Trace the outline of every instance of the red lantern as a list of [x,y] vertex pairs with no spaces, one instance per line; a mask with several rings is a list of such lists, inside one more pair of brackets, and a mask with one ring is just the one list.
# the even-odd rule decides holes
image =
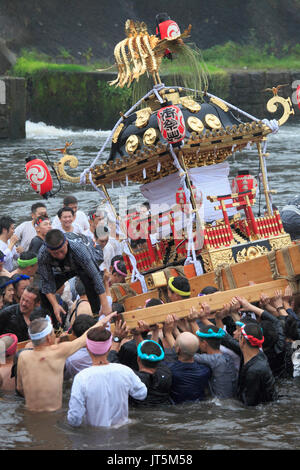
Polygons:
[[180,29],[178,25],[174,20],[168,19],[168,20],[161,22],[156,29],[156,34],[159,35],[162,40],[164,39],[168,39],[170,40],[178,38],[181,34]]
[[25,165],[26,172],[26,176],[30,183],[34,191],[35,191],[45,198],[51,195],[50,192],[53,187],[53,183],[51,175],[49,170],[47,166],[43,160],[34,157],[26,159],[26,167]]
[[182,113],[179,107],[174,105],[170,105],[162,108],[157,112],[158,125],[163,138],[172,144],[178,143],[184,139],[185,135],[185,127],[184,118]]

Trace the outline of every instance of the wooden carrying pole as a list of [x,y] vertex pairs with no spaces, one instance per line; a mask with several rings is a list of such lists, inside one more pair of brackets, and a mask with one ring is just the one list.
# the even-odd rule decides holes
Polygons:
[[[173,302],[146,308],[142,308],[121,314],[129,329],[135,328],[138,324],[138,320],[144,320],[148,325],[153,325],[157,323],[163,323],[168,315],[172,314],[177,316],[180,319],[188,316],[192,307],[199,309],[204,302],[210,305],[211,311],[215,311],[223,308],[224,304],[228,303],[233,297],[238,296],[246,298],[251,303],[259,300],[262,292],[270,297],[274,296],[274,292],[279,289],[284,290],[288,284],[288,281],[284,279],[277,280],[231,290],[223,291],[212,294],[199,297],[194,297],[180,301]],[[25,347],[29,341],[18,342],[17,351]],[[114,331],[114,326],[112,323],[111,327]],[[75,338],[70,335],[71,340]]]
[[224,304],[230,302],[233,297],[238,296],[246,298],[250,302],[257,302],[260,298],[261,294],[264,293],[270,297],[274,296],[274,292],[278,289],[283,290],[287,287],[288,281],[284,279],[280,279],[272,281],[245,287],[225,291],[217,292],[213,294],[199,297],[194,297],[187,299],[160,305],[146,308],[139,309],[123,313],[123,317],[129,329],[136,327],[140,319],[151,325],[158,323],[163,323],[168,315],[172,314],[177,316],[179,318],[183,318],[188,316],[192,307],[199,309],[204,302],[209,304],[212,312],[223,308]]

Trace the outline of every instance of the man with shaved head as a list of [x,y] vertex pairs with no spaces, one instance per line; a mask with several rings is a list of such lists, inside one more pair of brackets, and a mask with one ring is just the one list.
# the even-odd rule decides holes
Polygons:
[[205,365],[200,364],[194,361],[194,354],[198,351],[199,345],[197,338],[191,332],[182,332],[176,339],[174,346],[177,356],[177,360],[174,362],[166,362],[172,373],[172,377],[171,398],[175,404],[190,401],[190,402],[204,400],[206,397],[206,391],[209,385],[209,380],[211,376],[211,369]]

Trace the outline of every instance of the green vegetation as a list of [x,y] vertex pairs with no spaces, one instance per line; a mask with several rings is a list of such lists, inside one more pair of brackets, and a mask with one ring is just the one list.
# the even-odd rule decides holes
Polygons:
[[[217,45],[202,51],[202,55],[208,75],[213,75],[217,73],[224,73],[225,70],[240,69],[262,70],[275,69],[299,69],[300,59],[300,44],[292,45],[283,45],[280,50],[275,46],[272,40],[270,44],[258,45],[256,39],[252,37],[251,44],[245,45],[241,45],[230,41],[222,45]],[[89,72],[94,71],[98,68],[107,68],[110,64],[97,62],[92,63],[93,53],[91,47],[83,54],[86,60],[86,65],[74,63],[75,59],[72,56],[64,47],[59,48],[59,54],[56,59],[41,53],[35,50],[28,51],[23,49],[11,73],[20,76],[29,76],[39,71],[44,70],[56,72]],[[161,72],[165,75],[171,75],[188,72],[188,64],[179,64],[174,61],[163,61]],[[60,63],[63,61],[67,63]]]
[[256,41],[248,45],[241,45],[230,41],[222,45],[216,45],[209,49],[203,51],[203,59],[207,65],[223,69],[241,69],[243,68],[260,70],[277,69],[299,69],[300,63],[300,43],[293,46],[285,45],[279,50],[273,43],[262,45],[256,44]]
[[[44,121],[65,126],[71,125],[84,127],[108,129],[112,128],[120,111],[124,112],[148,90],[152,82],[150,77],[148,83],[144,83],[147,78],[146,73],[133,87],[121,89],[109,86],[108,81],[115,78],[115,68],[102,63],[91,63],[93,55],[91,48],[87,50],[85,55],[86,65],[71,63],[75,60],[67,50],[60,48],[59,54],[55,59],[34,50],[30,51],[23,51],[10,74],[26,78],[28,95],[28,105],[32,119],[40,119],[41,109]],[[202,56],[196,52],[185,58],[190,59],[179,67],[175,56],[173,61],[164,60],[161,69],[161,74],[163,81],[166,85],[178,85],[194,89],[205,89],[208,82],[210,92],[225,99],[229,99],[230,79],[230,71],[238,69],[260,70],[275,69],[299,69],[300,59],[300,43],[292,47],[284,46],[278,53],[273,46],[256,47],[255,44],[244,46],[229,42],[221,46],[215,46],[202,52]],[[108,72],[101,74],[95,74],[97,69]]]

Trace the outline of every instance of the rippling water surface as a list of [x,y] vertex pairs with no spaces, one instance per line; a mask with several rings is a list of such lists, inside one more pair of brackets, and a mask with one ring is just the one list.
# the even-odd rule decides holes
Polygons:
[[[171,449],[201,450],[274,449],[290,450],[299,448],[300,416],[300,392],[298,379],[279,383],[280,399],[275,403],[248,409],[235,400],[223,402],[216,400],[194,404],[189,404],[144,410],[130,410],[131,424],[118,429],[71,428],[66,421],[66,416],[70,387],[69,383],[65,385],[63,409],[55,413],[33,414],[24,409],[23,400],[12,393],[0,393],[0,449],[83,449],[139,450],[146,449],[164,450]],[[48,150],[63,147],[66,141],[73,142],[70,153],[79,157],[79,168],[68,172],[76,177],[94,160],[102,144],[108,136],[108,132],[88,130],[76,132],[28,122],[26,128],[26,139],[17,141],[4,141],[0,143],[1,184],[0,189],[0,214],[11,214],[18,223],[29,219],[31,204],[40,200],[30,187],[25,177],[24,160],[28,153],[37,148]],[[278,190],[272,201],[281,208],[293,196],[299,193],[299,172],[300,122],[293,121],[268,138],[268,174],[271,189]],[[75,193],[80,202],[80,208],[87,211],[98,202],[98,195],[90,186],[83,187],[65,182],[60,195],[46,202],[49,214],[54,215],[60,206],[63,195]],[[238,170],[248,168],[252,174],[259,174],[257,151],[253,148],[230,157],[231,176]],[[116,188],[109,190],[112,200],[116,202],[120,191],[129,196],[132,207],[143,200],[137,185],[131,184],[123,190]],[[57,160],[58,153],[50,152],[51,159]],[[108,157],[107,151],[102,160]]]

